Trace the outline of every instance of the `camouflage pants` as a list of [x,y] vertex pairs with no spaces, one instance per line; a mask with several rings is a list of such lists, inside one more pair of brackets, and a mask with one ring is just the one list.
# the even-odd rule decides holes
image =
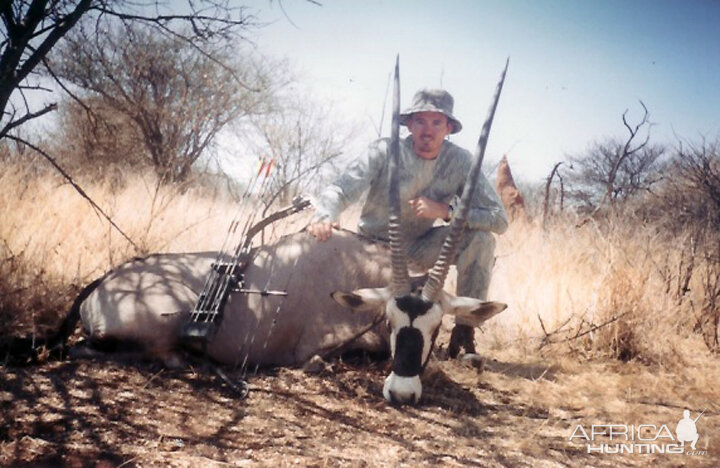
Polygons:
[[[496,241],[492,233],[484,231],[466,229],[461,236],[454,264],[457,270],[457,276],[456,295],[471,297],[486,301],[495,259],[494,254]],[[439,255],[443,243],[449,231],[449,226],[438,226],[431,229],[421,236],[415,239],[409,239],[408,255],[413,264],[425,271],[433,266]],[[457,323],[464,324],[461,318]]]

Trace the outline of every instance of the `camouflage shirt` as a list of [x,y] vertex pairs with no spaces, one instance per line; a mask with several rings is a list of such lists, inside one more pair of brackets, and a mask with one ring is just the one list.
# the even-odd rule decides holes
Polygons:
[[[436,220],[416,217],[406,202],[416,197],[424,196],[435,201],[456,205],[462,192],[473,158],[470,152],[448,141],[444,142],[438,156],[432,160],[423,159],[414,154],[412,138],[409,136],[400,142],[399,174],[402,205],[401,226],[407,239],[417,238],[429,230]],[[366,155],[353,162],[344,173],[318,196],[313,222],[324,220],[337,221],[342,210],[355,201],[369,188],[358,225],[361,234],[386,239],[388,228],[388,153],[390,138],[383,138],[372,143]],[[498,196],[483,174],[471,202],[471,207],[466,219],[470,228],[502,234],[508,225],[506,213]]]

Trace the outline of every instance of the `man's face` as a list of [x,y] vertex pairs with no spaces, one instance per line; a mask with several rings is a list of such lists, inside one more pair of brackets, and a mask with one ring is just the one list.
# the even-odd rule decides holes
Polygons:
[[451,133],[452,129],[452,125],[444,114],[437,112],[428,112],[413,113],[407,125],[412,136],[414,151],[420,158],[427,159],[433,159],[438,155],[445,137]]

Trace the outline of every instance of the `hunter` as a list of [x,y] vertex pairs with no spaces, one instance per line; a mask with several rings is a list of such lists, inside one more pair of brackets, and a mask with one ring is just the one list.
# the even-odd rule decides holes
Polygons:
[[[424,89],[415,93],[411,107],[400,114],[400,124],[408,128],[410,135],[401,141],[399,162],[400,198],[407,209],[402,208],[401,227],[409,258],[416,268],[425,271],[433,266],[449,230],[448,224],[461,195],[473,158],[470,152],[450,142],[448,136],[462,131],[462,124],[453,114],[454,99],[446,90]],[[382,138],[372,143],[366,155],[352,162],[341,176],[320,193],[317,199],[315,214],[308,229],[309,233],[320,241],[326,241],[339,226],[339,214],[369,189],[358,224],[359,234],[383,241],[388,241],[388,167],[390,138]],[[498,195],[481,172],[481,179],[473,196],[455,261],[457,272],[456,294],[486,300],[494,261],[495,240],[492,233],[503,234],[508,228],[507,216]],[[452,332],[448,352],[451,358],[457,357],[462,347],[466,353],[475,353],[474,328],[458,319]]]

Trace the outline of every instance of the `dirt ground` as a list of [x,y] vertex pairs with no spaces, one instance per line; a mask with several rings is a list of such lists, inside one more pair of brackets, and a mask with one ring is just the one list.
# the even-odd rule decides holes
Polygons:
[[[534,466],[717,466],[720,462],[720,406],[715,388],[706,385],[708,375],[720,376],[720,366],[712,364],[673,374],[633,363],[532,360],[508,351],[487,353],[483,372],[454,360],[438,360],[425,372],[423,401],[416,407],[390,407],[380,393],[389,363],[361,360],[330,362],[320,373],[309,374],[300,369],[265,370],[248,376],[250,392],[244,400],[202,363],[184,370],[168,370],[155,363],[128,364],[90,361],[49,362],[35,367],[0,367],[0,405],[3,421],[0,431],[0,465],[18,467],[41,466],[99,467],[168,466],[186,467],[209,466]],[[584,440],[569,438],[580,424],[589,432],[592,424],[666,425],[673,433],[685,407],[693,416],[706,409],[698,423],[698,454],[588,454]],[[227,370],[228,377],[240,379],[239,371]],[[609,442],[601,436],[595,440],[597,444]]]

